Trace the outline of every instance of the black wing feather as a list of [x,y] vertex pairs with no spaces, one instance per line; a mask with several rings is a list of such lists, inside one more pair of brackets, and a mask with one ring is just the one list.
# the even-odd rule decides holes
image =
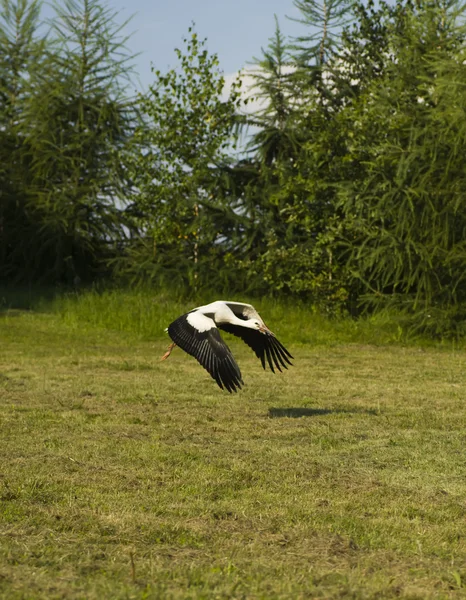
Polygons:
[[[280,372],[282,372],[281,365],[281,361],[277,350],[273,342],[273,340],[271,340],[270,347],[270,353],[276,366]],[[283,367],[287,368],[284,364]]]
[[229,348],[222,339],[218,330],[215,326],[201,333],[187,321],[187,314],[183,315],[168,326],[168,333],[170,337],[179,347],[192,356],[205,368],[221,389],[226,389],[231,393],[241,388],[243,382],[240,370]]
[[280,343],[278,339],[274,337],[272,341],[275,351],[283,367],[287,368],[286,364],[293,365],[289,359],[289,358],[293,358],[286,348]]
[[273,359],[272,355],[271,348],[270,344],[264,344],[264,347],[268,363],[270,368],[273,373],[275,373],[273,363]]
[[293,357],[272,333],[265,333],[241,326],[228,323],[218,323],[219,328],[232,334],[240,338],[254,351],[256,355],[261,361],[262,367],[266,370],[266,360],[272,372],[274,372],[274,366],[280,371],[282,366],[287,370],[287,365],[293,365],[289,359]]

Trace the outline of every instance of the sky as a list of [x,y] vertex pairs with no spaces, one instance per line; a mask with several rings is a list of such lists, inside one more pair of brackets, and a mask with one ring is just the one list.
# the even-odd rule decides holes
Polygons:
[[[266,47],[269,39],[274,33],[275,27],[274,14],[276,14],[284,34],[300,34],[303,30],[302,26],[289,20],[284,16],[299,17],[299,12],[294,6],[292,0],[107,0],[106,5],[111,9],[119,12],[118,22],[123,22],[133,15],[132,19],[125,29],[125,34],[133,33],[127,44],[131,53],[138,54],[134,61],[135,73],[139,78],[142,89],[146,89],[153,78],[151,72],[151,63],[158,69],[164,71],[176,65],[175,47],[182,47],[182,39],[187,33],[192,21],[200,38],[207,38],[207,47],[210,53],[218,54],[221,68],[225,75],[231,75],[246,66],[253,58],[261,56],[261,47]],[[46,8],[43,16],[49,16],[52,12]]]

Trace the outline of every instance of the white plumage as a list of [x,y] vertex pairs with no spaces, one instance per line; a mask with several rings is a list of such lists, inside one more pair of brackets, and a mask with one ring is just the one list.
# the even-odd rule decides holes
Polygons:
[[293,357],[268,328],[252,305],[229,301],[217,301],[194,309],[175,320],[167,329],[169,335],[173,342],[161,360],[167,359],[176,344],[198,360],[222,389],[235,393],[244,383],[238,366],[230,350],[219,334],[219,328],[239,337],[250,346],[261,361],[263,368],[266,369],[266,360],[273,373],[275,367],[280,371],[292,364],[289,359]]

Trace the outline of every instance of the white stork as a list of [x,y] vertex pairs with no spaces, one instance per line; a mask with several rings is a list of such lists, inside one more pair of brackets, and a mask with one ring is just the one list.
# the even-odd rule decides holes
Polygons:
[[266,358],[271,371],[275,373],[274,366],[281,372],[281,367],[287,368],[287,364],[292,365],[289,359],[293,357],[268,328],[252,305],[238,302],[217,301],[194,309],[172,322],[166,330],[173,341],[161,360],[167,359],[176,345],[195,358],[208,372],[221,388],[234,393],[244,384],[240,370],[230,350],[221,337],[218,328],[240,337],[246,344],[250,346],[260,360],[264,369],[266,368]]

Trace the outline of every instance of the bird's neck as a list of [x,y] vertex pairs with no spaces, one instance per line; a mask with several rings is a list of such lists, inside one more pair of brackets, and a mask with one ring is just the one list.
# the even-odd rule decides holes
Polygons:
[[234,318],[229,321],[231,324],[241,326],[239,327],[247,328],[256,329],[256,326],[252,320],[247,320],[241,319],[235,316],[234,317]]

